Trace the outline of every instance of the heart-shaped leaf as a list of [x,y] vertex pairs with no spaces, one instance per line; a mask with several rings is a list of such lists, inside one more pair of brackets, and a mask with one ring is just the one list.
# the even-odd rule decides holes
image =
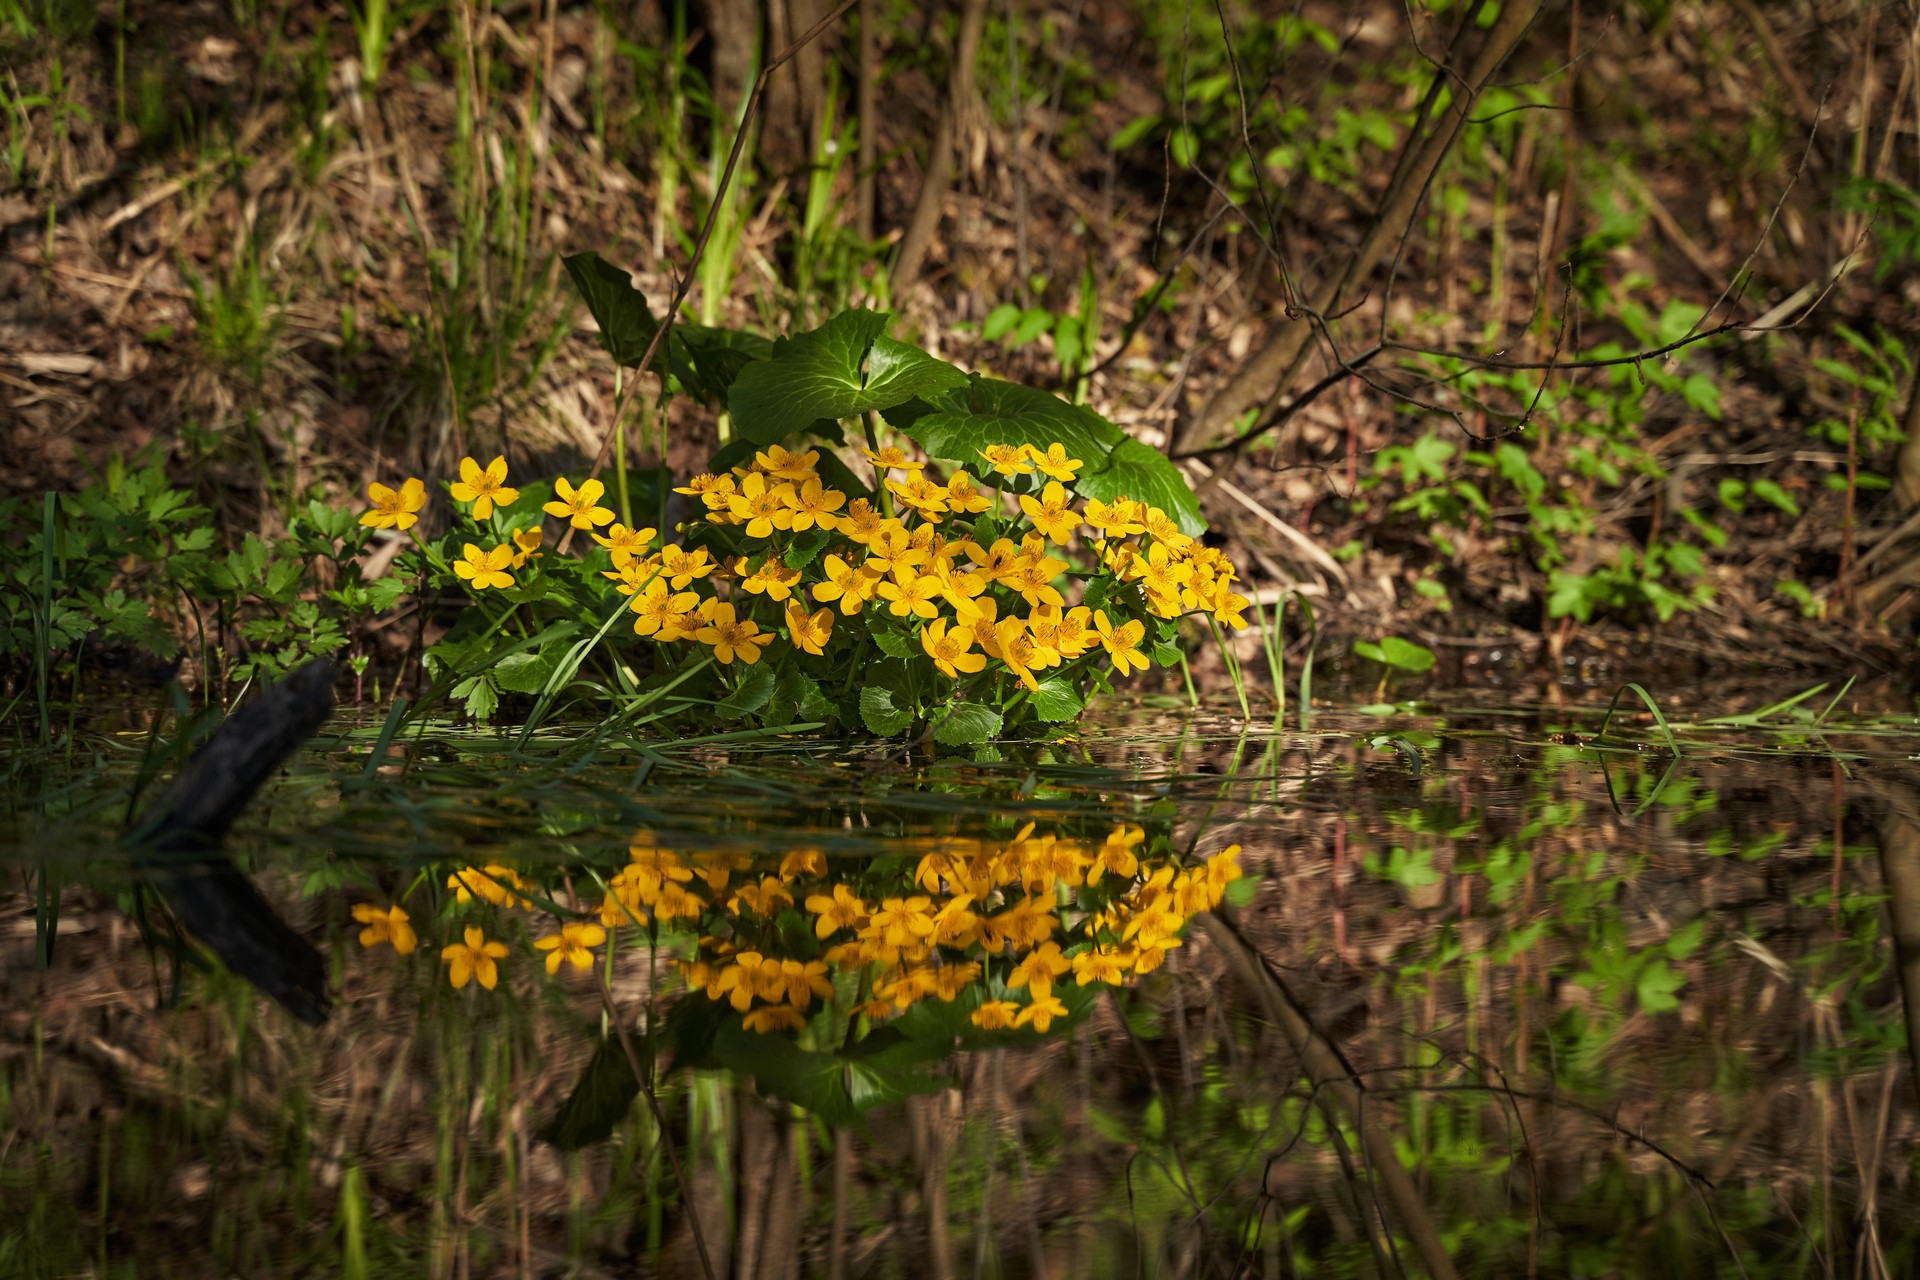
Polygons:
[[1160,452],[1130,437],[1115,447],[1102,464],[1092,463],[1077,476],[1076,488],[1083,496],[1109,502],[1123,496],[1161,508],[1176,520],[1183,532],[1196,536],[1206,529],[1197,498],[1183,473]]
[[568,275],[581,294],[600,329],[603,343],[618,365],[637,366],[658,326],[643,296],[633,286],[628,272],[609,263],[597,253],[589,251],[565,257],[563,262]]
[[1122,430],[1085,406],[1073,405],[1045,391],[993,379],[974,378],[969,385],[889,416],[888,421],[918,442],[933,457],[977,469],[982,465],[981,451],[989,445],[1034,444],[1043,449],[1058,441],[1070,457],[1081,459],[1089,470],[1104,464],[1115,447],[1128,438]]
[[975,745],[989,740],[999,733],[1003,725],[1003,718],[998,711],[979,703],[963,702],[953,706],[949,712],[937,722],[934,731],[935,740],[944,745],[959,746]]
[[774,343],[771,358],[744,366],[733,383],[727,400],[736,424],[745,436],[763,445],[807,428],[818,419],[841,419],[872,410],[884,411],[914,398],[965,384],[966,374],[918,349],[884,336],[891,316],[857,308],[840,314],[819,328]]

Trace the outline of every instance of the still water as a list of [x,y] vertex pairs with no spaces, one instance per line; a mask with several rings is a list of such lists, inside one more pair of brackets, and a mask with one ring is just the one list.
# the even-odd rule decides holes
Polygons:
[[334,1006],[320,1027],[304,1025],[178,934],[145,872],[112,851],[154,752],[139,727],[85,737],[69,760],[12,760],[10,821],[0,842],[0,1275],[678,1276],[1906,1276],[1920,1264],[1913,1066],[1896,933],[1920,945],[1920,786],[1913,715],[1823,712],[1825,697],[1730,723],[1603,715],[1606,708],[1325,711],[1279,732],[1215,708],[1136,704],[1101,708],[1069,741],[953,759],[789,738],[641,743],[610,733],[501,738],[430,726],[392,739],[342,714],[255,800],[226,846],[294,933],[321,949]]

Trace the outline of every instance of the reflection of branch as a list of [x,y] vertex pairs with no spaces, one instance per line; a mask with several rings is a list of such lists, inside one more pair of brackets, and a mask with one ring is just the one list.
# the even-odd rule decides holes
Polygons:
[[1341,1114],[1329,1115],[1330,1126],[1344,1119],[1359,1135],[1369,1168],[1420,1260],[1434,1280],[1454,1280],[1457,1274],[1440,1236],[1404,1166],[1399,1161],[1392,1138],[1365,1116],[1365,1089],[1352,1065],[1345,1062],[1338,1050],[1293,1003],[1264,959],[1223,911],[1200,916],[1201,925],[1271,1021],[1282,1030],[1318,1095],[1324,1095],[1323,1109]]

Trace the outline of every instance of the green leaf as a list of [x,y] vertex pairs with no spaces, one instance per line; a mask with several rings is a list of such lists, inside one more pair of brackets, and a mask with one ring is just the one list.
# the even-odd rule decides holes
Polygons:
[[1070,721],[1078,717],[1084,709],[1084,703],[1071,681],[1058,675],[1039,682],[1039,688],[1030,695],[1028,702],[1038,720],[1051,723]]
[[891,737],[904,731],[913,720],[912,708],[900,706],[894,691],[885,687],[869,684],[861,690],[859,706],[862,719],[869,731],[877,737]]
[[563,1151],[575,1151],[608,1138],[640,1092],[630,1063],[617,1037],[601,1038],[577,1085],[549,1122],[539,1132],[538,1137]]
[[563,649],[516,653],[503,658],[493,669],[496,683],[504,690],[526,694],[539,694],[565,654]]
[[[835,1127],[856,1125],[870,1108],[947,1087],[949,1080],[924,1073],[890,1053],[832,1054],[804,1049],[784,1035],[752,1033],[736,1022],[723,1027],[714,1039],[715,1058],[735,1072],[752,1077],[759,1092],[800,1106]],[[892,1049],[891,1039],[882,1048]]]
[[794,540],[782,557],[787,568],[804,570],[814,562],[834,535],[825,529],[811,529],[794,536]]
[[485,673],[467,678],[457,683],[452,690],[452,696],[462,701],[467,711],[475,720],[483,722],[490,720],[498,705],[498,694]]
[[774,694],[776,677],[770,663],[761,663],[749,666],[743,666],[736,689],[720,701],[716,710],[721,717],[731,719],[742,718],[765,707]]
[[918,349],[883,336],[891,316],[857,308],[840,314],[819,328],[774,344],[772,358],[745,366],[733,383],[727,400],[742,434],[761,444],[773,443],[822,419],[838,419],[893,407],[917,397],[964,385],[966,374]]
[[1105,464],[1115,446],[1128,438],[1121,429],[1086,407],[1073,405],[1043,390],[992,379],[974,378],[970,385],[887,419],[935,457],[978,469],[985,446],[1032,443],[1044,448],[1055,442],[1062,443],[1069,457],[1081,459],[1089,469]]
[[570,278],[581,294],[601,331],[602,342],[617,364],[636,367],[658,326],[643,296],[632,285],[629,273],[609,263],[597,253],[590,251],[564,257],[563,263]]
[[708,404],[724,404],[740,372],[751,363],[771,358],[772,342],[762,335],[740,330],[677,322],[671,333],[670,368],[687,393]]
[[937,742],[950,746],[974,745],[990,740],[1000,732],[1003,726],[1003,716],[997,711],[980,703],[962,702],[955,705],[935,726],[934,735]]
[[1198,500],[1183,473],[1160,452],[1129,437],[1116,446],[1104,462],[1096,466],[1093,461],[1078,475],[1075,486],[1081,495],[1108,503],[1123,496],[1161,508],[1176,520],[1183,532],[1196,536],[1205,531],[1207,523],[1201,515]]
[[1376,642],[1359,641],[1354,644],[1353,651],[1357,655],[1396,669],[1415,673],[1427,671],[1434,666],[1436,658],[1431,650],[1397,636],[1387,636]]
[[1017,305],[1006,303],[995,308],[988,314],[983,322],[981,334],[983,338],[990,341],[997,340],[1010,331],[1020,322],[1021,310]]
[[806,711],[806,707],[824,704],[829,711],[832,704],[826,703],[816,682],[797,668],[789,667],[778,678],[762,719],[765,724],[775,726],[790,724],[797,719],[814,720],[827,717]]
[[905,635],[887,624],[876,614],[869,614],[868,628],[881,651],[890,657],[903,660],[909,659],[913,653],[913,647]]

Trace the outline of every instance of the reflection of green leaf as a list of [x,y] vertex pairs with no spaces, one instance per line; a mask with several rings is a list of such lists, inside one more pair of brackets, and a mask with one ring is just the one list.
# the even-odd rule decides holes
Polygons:
[[579,1083],[538,1136],[563,1151],[574,1151],[606,1139],[629,1110],[640,1089],[617,1036],[600,1039]]
[[1076,487],[1081,495],[1108,503],[1123,496],[1159,507],[1175,518],[1184,532],[1196,536],[1206,529],[1197,498],[1184,475],[1160,452],[1130,437],[1116,446],[1102,465],[1091,464],[1077,476]]
[[1042,390],[987,378],[974,378],[971,384],[912,406],[911,410],[888,415],[889,422],[918,442],[933,457],[977,469],[982,465],[980,451],[989,445],[1033,443],[1044,449],[1054,442],[1062,443],[1069,457],[1081,459],[1090,468],[1101,465],[1126,434],[1091,409],[1071,404]]
[[974,745],[989,740],[999,733],[1004,720],[999,712],[980,703],[963,702],[954,705],[948,713],[936,723],[933,733],[937,742],[950,746]]
[[802,1107],[832,1126],[854,1126],[869,1109],[947,1087],[950,1081],[915,1069],[926,1059],[896,1048],[904,1042],[889,1038],[874,1052],[839,1055],[803,1049],[784,1035],[752,1033],[735,1021],[722,1028],[714,1040],[715,1056],[723,1066],[752,1077],[761,1094],[776,1097]]
[[658,326],[643,296],[632,286],[630,274],[608,262],[597,253],[589,251],[565,257],[563,263],[570,278],[582,296],[600,328],[603,343],[618,365],[637,366]]
[[1656,959],[1641,970],[1635,984],[1635,992],[1642,1010],[1651,1014],[1670,1012],[1678,1008],[1679,1004],[1676,994],[1685,984],[1685,977],[1671,968],[1664,959]]
[[841,313],[821,327],[774,344],[772,358],[747,365],[734,381],[727,400],[738,427],[749,438],[764,445],[805,429],[820,419],[840,419],[871,410],[884,410],[921,396],[964,384],[964,373],[916,348],[884,337],[890,315],[857,309]]

